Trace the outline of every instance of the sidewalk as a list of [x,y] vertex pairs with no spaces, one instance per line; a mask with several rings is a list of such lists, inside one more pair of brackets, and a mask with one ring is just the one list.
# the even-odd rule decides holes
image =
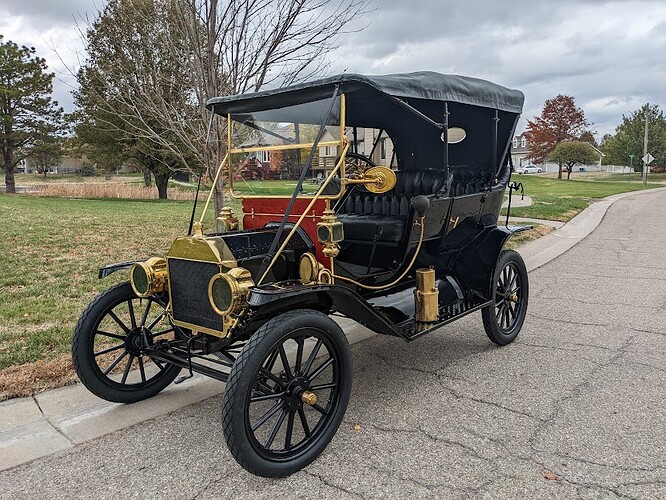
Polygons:
[[[110,403],[99,399],[90,393],[80,384],[50,391],[28,398],[15,399],[0,403],[0,471],[74,446],[78,444],[174,411],[179,408],[194,404],[221,393],[224,387],[222,383],[202,376],[195,377],[179,385],[172,385],[156,397],[131,405]],[[602,220],[608,209],[615,201],[628,197],[661,192],[666,194],[666,187],[611,196],[593,204],[562,227],[543,237],[521,246],[519,250],[523,256],[530,272],[570,249],[594,230]],[[356,343],[374,336],[375,334],[349,320],[341,320],[343,329],[348,332],[349,343]]]

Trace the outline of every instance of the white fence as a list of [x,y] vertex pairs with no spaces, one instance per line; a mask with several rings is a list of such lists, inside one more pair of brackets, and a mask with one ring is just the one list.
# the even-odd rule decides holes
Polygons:
[[[632,173],[633,169],[627,166],[605,165],[594,164],[592,165],[576,165],[573,170],[573,172],[579,172],[582,167],[585,171],[592,172],[627,173]],[[559,169],[558,163],[546,163],[540,167],[546,172],[557,173]]]

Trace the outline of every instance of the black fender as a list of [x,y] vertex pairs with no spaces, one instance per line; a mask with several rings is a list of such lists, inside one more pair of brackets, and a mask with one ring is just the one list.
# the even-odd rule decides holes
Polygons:
[[532,226],[498,226],[484,229],[467,245],[462,249],[453,262],[452,269],[458,276],[463,276],[466,284],[473,290],[479,293],[484,299],[489,300],[493,296],[494,290],[493,278],[497,261],[506,242],[512,235],[532,228]]
[[108,264],[100,268],[98,274],[98,279],[102,279],[115,272],[123,269],[127,269],[137,262],[140,262],[147,259],[129,261],[118,263]]
[[393,323],[356,292],[347,287],[335,285],[305,285],[298,281],[289,281],[252,288],[248,297],[248,305],[252,311],[249,322],[244,327],[254,329],[252,323],[262,323],[280,313],[296,309],[315,309],[327,313],[338,312],[356,321],[362,325],[378,333],[402,337],[403,335],[394,327]]

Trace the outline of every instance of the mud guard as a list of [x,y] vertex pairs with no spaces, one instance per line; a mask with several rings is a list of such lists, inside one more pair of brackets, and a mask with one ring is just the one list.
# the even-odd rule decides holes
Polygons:
[[98,274],[98,279],[102,279],[115,272],[123,269],[127,269],[131,267],[134,263],[143,261],[141,260],[135,260],[133,261],[129,261],[118,263],[108,264],[100,268]]
[[494,285],[493,280],[496,264],[500,254],[507,240],[514,234],[531,229],[533,226],[499,226],[485,229],[467,245],[461,250],[452,265],[452,270],[460,276],[464,276],[466,284],[473,290],[477,292],[485,299],[492,297]]

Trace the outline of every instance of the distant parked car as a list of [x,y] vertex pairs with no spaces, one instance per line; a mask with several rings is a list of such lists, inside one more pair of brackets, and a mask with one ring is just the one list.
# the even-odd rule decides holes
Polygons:
[[541,168],[533,165],[529,165],[522,167],[518,168],[517,173],[520,174],[539,173],[543,172]]

